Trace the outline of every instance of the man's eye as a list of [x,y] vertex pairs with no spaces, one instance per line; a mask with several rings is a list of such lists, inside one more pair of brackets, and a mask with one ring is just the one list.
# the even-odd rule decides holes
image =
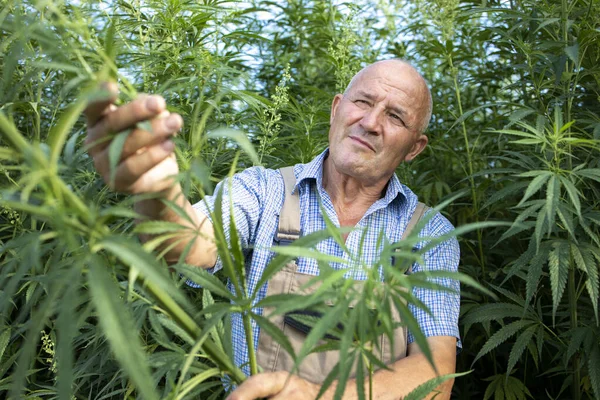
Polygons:
[[355,100],[355,103],[365,105],[370,105],[370,103],[368,101],[360,99]]
[[394,124],[401,126],[406,126],[406,125],[403,119],[398,115],[394,113],[389,113],[389,115],[392,120]]

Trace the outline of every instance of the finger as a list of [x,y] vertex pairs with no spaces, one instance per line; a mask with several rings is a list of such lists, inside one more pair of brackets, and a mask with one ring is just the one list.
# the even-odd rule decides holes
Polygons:
[[263,373],[256,375],[250,377],[241,384],[226,400],[255,400],[275,395],[281,391],[285,385],[286,379],[289,374],[285,372],[275,372],[271,373]]
[[86,138],[85,144],[91,147],[90,152],[93,153],[98,151],[95,145],[106,140],[109,135],[134,127],[137,123],[154,118],[165,111],[166,103],[162,97],[154,95],[140,95],[137,99],[114,110],[108,113],[93,126],[88,129],[88,134]]
[[[183,124],[183,120],[179,114],[170,114],[165,110],[160,116],[150,121],[151,127],[151,132],[144,129],[134,129],[128,136],[125,141],[121,150],[120,160],[123,160],[145,148],[157,144],[161,143],[177,133],[181,128]],[[110,143],[108,140],[97,144],[91,152],[95,154],[100,151],[106,149]],[[107,158],[101,162],[108,162]]]
[[136,153],[141,149],[163,142],[180,130],[183,124],[183,120],[179,114],[170,114],[166,111],[159,117],[151,121],[152,131],[150,132],[143,129],[135,129],[128,137],[124,144],[121,155],[121,161]]
[[[174,149],[174,143],[169,140],[165,141],[147,148],[138,154],[134,154],[126,159],[118,165],[115,174],[114,187],[111,188],[118,191],[128,191],[129,187],[141,177],[145,173],[161,162],[165,159],[170,156]],[[107,162],[102,165],[96,165],[97,169],[102,175],[106,183],[110,185],[110,169]],[[108,155],[102,154],[102,157],[108,157]],[[108,148],[104,152],[108,153]]]
[[105,82],[100,85],[99,90],[107,93],[102,99],[89,102],[84,112],[88,126],[92,126],[110,110],[111,106],[116,101],[118,94],[118,87],[116,83],[112,82]]

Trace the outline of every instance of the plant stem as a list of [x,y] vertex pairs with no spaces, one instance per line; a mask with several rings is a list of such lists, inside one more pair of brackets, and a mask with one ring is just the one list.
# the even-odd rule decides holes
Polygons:
[[[479,208],[477,192],[473,176],[474,174],[472,154],[472,150],[471,150],[465,121],[463,120],[461,124],[468,164],[468,177],[471,191],[473,208],[473,213],[475,218],[475,222],[479,222]],[[447,59],[452,72],[453,82],[459,114],[460,119],[464,114],[463,110],[460,90],[458,82],[458,70],[454,67],[452,55],[448,54]],[[482,233],[481,229],[477,229],[477,236],[479,255],[478,254],[483,275],[486,275],[486,269],[485,254],[482,243]]]
[[[576,280],[575,273],[575,268],[572,258],[569,266],[568,289],[570,318],[570,325],[571,329],[575,329],[578,325],[577,304],[577,294],[575,280]],[[572,371],[573,375],[572,394],[573,400],[581,400],[580,383],[581,380],[579,366],[579,358],[577,354],[575,354],[572,359]]]
[[251,319],[249,314],[246,311],[243,315],[243,323],[246,339],[248,351],[249,358],[250,372],[252,376],[258,374],[258,367],[255,349],[254,350],[254,345],[253,332],[251,324]]
[[373,364],[370,362],[368,363],[369,367],[369,400],[373,400]]

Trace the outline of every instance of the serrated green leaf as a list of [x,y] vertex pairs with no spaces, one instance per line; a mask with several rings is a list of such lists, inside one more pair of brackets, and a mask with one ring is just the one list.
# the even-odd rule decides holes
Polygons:
[[553,303],[553,322],[555,317],[557,309],[564,292],[566,286],[569,267],[569,249],[564,243],[560,242],[554,244],[553,250],[549,253],[548,260],[550,279]]
[[[241,291],[236,294],[245,298],[249,296],[247,289],[247,285],[245,271],[245,260],[237,228],[235,222],[232,196],[229,196],[229,209],[230,207],[229,216],[230,214],[229,223],[229,231],[230,239],[228,249],[229,247],[229,253],[232,257],[233,265],[237,280]],[[230,194],[232,191],[231,184],[232,182],[230,178],[228,181]]]
[[222,128],[214,131],[210,132],[205,136],[208,138],[225,138],[230,139],[236,142],[241,149],[249,156],[254,165],[260,165],[260,160],[257,153],[252,144],[246,135],[241,131],[228,128]]
[[205,289],[219,296],[232,300],[234,297],[224,284],[214,275],[199,267],[192,267],[184,265],[174,267],[187,278],[200,285]]
[[5,351],[8,345],[11,335],[11,331],[10,327],[6,327],[2,332],[0,335],[0,361],[2,361],[2,358]]
[[556,175],[552,175],[547,184],[546,197],[546,215],[549,227],[548,233],[551,233],[554,226],[555,217],[557,206],[560,196],[560,183]]
[[576,173],[577,175],[581,176],[600,182],[600,168],[592,168],[588,169],[584,169],[580,170]]
[[180,290],[177,289],[166,273],[166,269],[160,265],[155,258],[143,250],[143,248],[129,238],[117,236],[110,236],[105,238],[97,244],[99,249],[105,249],[113,254],[125,264],[132,268],[136,269],[145,280],[152,283],[162,290],[169,296],[178,302],[192,308],[190,303]]
[[569,361],[574,354],[579,350],[582,345],[585,338],[589,335],[593,335],[592,330],[588,327],[578,327],[568,331],[569,343],[565,357],[565,364]]
[[482,208],[487,208],[495,204],[499,203],[504,206],[504,203],[499,202],[510,196],[515,193],[519,192],[529,185],[527,182],[518,181],[516,182],[510,183],[499,190],[491,194],[488,200],[483,204]]
[[117,168],[120,161],[122,152],[125,142],[127,138],[131,132],[131,130],[126,130],[115,135],[110,144],[108,148],[109,174],[109,183],[111,187],[114,187]]
[[195,223],[194,222],[191,217],[186,211],[185,209],[184,209],[173,201],[171,201],[164,199],[160,199],[161,202],[165,205],[172,211],[185,221],[186,221],[193,225]]
[[513,336],[518,332],[524,328],[532,325],[532,321],[528,320],[518,320],[510,323],[504,326],[494,333],[488,340],[484,345],[475,358],[473,364],[480,358],[484,355],[488,353]]
[[348,308],[350,302],[346,299],[342,299],[341,301],[329,309],[312,328],[310,332],[307,336],[300,350],[296,355],[296,363],[299,364],[310,352],[316,345],[318,341],[324,338],[327,332],[329,331],[340,322],[340,318],[344,315],[344,310]]
[[535,145],[542,144],[545,142],[544,140],[540,138],[535,138],[537,139],[522,139],[511,141],[509,142],[513,144],[528,145]]
[[549,230],[546,215],[547,208],[543,207],[545,208],[540,208],[540,211],[537,216],[534,234],[535,239],[536,243],[536,248],[539,250],[543,237],[547,230]]
[[509,357],[507,369],[507,376],[510,374],[516,364],[519,360],[525,349],[531,340],[538,326],[534,325],[524,330],[517,338],[511,350]]
[[486,400],[493,395],[495,400],[506,400],[510,399],[519,400],[525,400],[527,396],[531,397],[531,394],[525,385],[519,379],[512,376],[506,377],[502,374],[498,374],[484,380],[492,381],[486,390],[484,397],[484,400]]
[[339,358],[338,362],[340,366],[338,374],[338,383],[334,395],[335,398],[341,398],[343,396],[354,361],[353,357],[357,352],[350,352],[350,347],[354,339],[354,332],[356,332],[357,314],[357,310],[353,308],[350,312],[350,316],[349,320],[345,321],[345,324],[340,343]]
[[523,204],[527,199],[540,190],[543,185],[548,181],[552,174],[550,172],[540,171],[540,175],[536,176],[529,184],[524,195],[519,204]]
[[294,350],[289,340],[285,334],[274,324],[269,320],[262,316],[252,312],[250,315],[253,320],[257,323],[261,330],[262,330],[274,339],[276,342],[280,344],[289,356],[295,361],[296,359],[296,355]]
[[436,377],[431,379],[420,385],[403,398],[405,400],[421,400],[427,397],[431,393],[440,385],[448,380],[453,379],[464,376],[471,373],[473,371],[467,371],[467,372],[448,374]]
[[299,246],[288,245],[286,246],[275,246],[269,249],[278,254],[289,256],[293,258],[300,257],[310,258],[319,261],[328,262],[343,263],[347,262],[343,258],[335,256],[320,252],[316,250]]
[[136,128],[146,131],[152,134],[154,133],[153,130],[152,124],[150,120],[146,120],[136,123]]
[[323,381],[321,385],[318,393],[316,399],[320,399],[323,395],[325,392],[331,385],[335,380],[338,374],[339,366],[339,364],[336,364],[331,370]]
[[114,18],[110,23],[107,30],[106,29],[106,34],[104,40],[104,47],[105,53],[109,59],[114,61],[116,54],[115,41],[116,21]]
[[510,114],[509,119],[512,122],[518,122],[529,115],[536,112],[534,109],[528,108],[523,108],[514,111]]
[[529,304],[538,288],[538,285],[542,275],[543,269],[544,264],[548,257],[548,254],[541,247],[538,253],[532,258],[527,270],[526,287],[526,302]]
[[572,238],[576,238],[574,231],[575,229],[572,214],[565,206],[564,203],[559,203],[556,211],[558,216],[560,220],[571,236]]
[[[585,285],[593,307],[595,316],[597,323],[599,318],[598,309],[598,303],[600,295],[600,279],[598,268],[600,261],[600,251],[594,247],[583,247],[581,253],[581,257],[582,265],[585,269],[587,277]],[[596,257],[597,263],[595,260],[596,253],[598,256]],[[578,263],[577,267],[581,267]]]
[[498,133],[527,138],[534,139],[539,139],[539,136],[534,134],[521,131],[514,130],[510,130],[506,129],[508,130],[497,130],[494,132]]
[[180,224],[172,222],[164,221],[155,220],[151,221],[147,221],[138,223],[134,229],[134,233],[150,234],[154,235],[158,234],[162,234],[168,232],[180,232],[185,229],[190,229]]
[[[355,378],[357,395],[358,395],[358,400],[365,400],[365,368],[364,358],[361,354],[357,358],[357,362]],[[369,383],[369,390],[370,388],[369,394],[372,398],[372,393],[371,376],[368,376],[371,378]],[[369,365],[369,370],[367,371],[370,375],[371,369]]]
[[210,368],[196,375],[188,380],[182,385],[181,390],[177,395],[176,400],[184,399],[186,395],[200,384],[204,382],[208,379],[218,376],[221,374],[218,368]]
[[76,309],[79,305],[78,292],[80,288],[81,275],[79,266],[69,271],[69,283],[63,296],[60,303],[59,312],[56,324],[56,330],[58,334],[56,350],[56,355],[58,367],[57,380],[58,378],[58,390],[59,398],[68,399],[72,397],[74,373],[74,355],[73,342],[76,336],[77,329],[76,318]]
[[69,106],[61,116],[57,124],[49,131],[47,142],[51,150],[50,157],[50,164],[55,166],[63,149],[67,138],[76,122],[87,105],[86,101],[82,99],[76,100],[76,102]]
[[579,65],[579,47],[578,43],[573,44],[575,45],[565,47],[564,51],[566,55],[570,58],[573,63],[577,66]]
[[393,302],[399,314],[401,320],[407,327],[408,331],[412,333],[415,342],[431,366],[435,368],[432,353],[426,338],[413,314],[402,300],[396,297],[392,297]]
[[242,289],[240,280],[235,267],[233,258],[229,250],[229,242],[227,239],[224,228],[223,213],[222,203],[223,201],[223,188],[216,193],[214,205],[214,211],[212,214],[214,236],[218,254],[221,261],[223,270],[233,287],[237,296],[242,296],[242,293],[246,294]]
[[466,314],[463,318],[463,324],[467,326],[477,323],[489,321],[500,321],[506,318],[512,317],[513,318],[522,318],[525,312],[521,306],[509,303],[491,303],[477,306]]
[[151,374],[146,362],[146,358],[132,317],[122,303],[118,301],[119,295],[108,274],[104,269],[104,264],[95,256],[89,264],[89,285],[93,301],[98,313],[101,327],[111,346],[113,353],[145,399],[158,399]]
[[587,359],[588,363],[588,372],[590,380],[591,385],[596,398],[600,398],[600,347],[597,342],[592,350]]
[[176,335],[190,345],[194,345],[197,341],[191,336],[180,326],[173,320],[162,315],[158,315],[157,320],[162,326]]

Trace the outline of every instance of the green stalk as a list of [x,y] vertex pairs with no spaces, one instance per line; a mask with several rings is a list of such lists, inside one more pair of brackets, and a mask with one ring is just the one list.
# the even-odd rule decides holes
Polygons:
[[369,400],[373,400],[373,373],[374,373],[373,369],[373,365],[370,361],[368,364],[369,365],[368,370],[369,368]]
[[[575,267],[572,259],[569,266],[568,289],[570,321],[571,329],[577,328],[578,324],[577,305],[577,299],[578,301],[575,279]],[[577,354],[573,356],[571,366],[572,364],[573,383],[571,388],[572,390],[572,396],[573,400],[581,400],[580,384],[581,378],[579,364],[579,357]]]
[[[564,90],[567,100],[565,103],[565,117],[562,123],[567,123],[571,121],[571,108],[573,100],[573,96],[569,93],[571,90],[571,79],[569,79],[564,82]],[[561,24],[563,32],[563,41],[565,48],[568,44],[568,13],[566,0],[562,0],[561,5]],[[568,141],[567,146],[568,162],[569,170],[573,169],[572,168],[571,143]],[[572,65],[572,60],[571,62],[567,56],[565,63],[565,71],[571,72],[570,66]],[[565,133],[567,137],[571,137],[571,128],[569,127]],[[573,69],[576,67],[574,64]]]
[[243,313],[243,324],[246,337],[246,342],[248,350],[249,358],[250,372],[252,376],[258,374],[258,367],[255,349],[254,350],[254,345],[253,332],[251,324],[251,319],[248,313]]
[[[468,167],[468,176],[471,192],[473,204],[473,210],[475,217],[475,222],[479,222],[479,208],[477,192],[473,176],[474,174],[472,154],[468,137],[465,121],[461,122],[462,131],[467,155]],[[452,74],[454,87],[460,119],[464,113],[463,110],[460,89],[458,83],[458,70],[453,66],[453,57],[449,54],[447,57]],[[483,246],[482,243],[482,229],[477,229],[478,246],[480,263],[483,275],[486,275],[486,265]]]

